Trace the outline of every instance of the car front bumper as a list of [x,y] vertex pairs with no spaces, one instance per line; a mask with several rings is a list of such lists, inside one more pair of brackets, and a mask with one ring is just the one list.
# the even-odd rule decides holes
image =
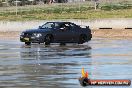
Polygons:
[[28,36],[29,37],[25,36],[22,36],[21,34],[20,39],[21,42],[26,42],[39,43],[43,42],[43,38],[42,37],[38,37],[30,36],[32,37]]
[[31,38],[30,37],[20,36],[20,41],[23,42],[31,42]]

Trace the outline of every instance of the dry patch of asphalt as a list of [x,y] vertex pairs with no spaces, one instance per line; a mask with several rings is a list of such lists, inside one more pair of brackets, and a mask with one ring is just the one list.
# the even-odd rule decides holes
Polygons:
[[[98,38],[96,37],[103,38],[115,38],[119,39],[126,38],[132,38],[132,29],[92,29],[92,32],[93,38]],[[18,40],[19,38],[19,36],[21,32],[19,31],[12,31],[8,32],[0,32],[0,39],[2,40],[6,40],[7,38],[7,40],[11,39],[14,40]]]
[[92,30],[93,38],[95,37],[108,38],[115,38],[119,39],[126,38],[132,38],[132,29],[94,29],[96,30]]
[[18,40],[19,38],[19,36],[21,32],[15,31],[12,31],[8,32],[0,32],[0,40]]

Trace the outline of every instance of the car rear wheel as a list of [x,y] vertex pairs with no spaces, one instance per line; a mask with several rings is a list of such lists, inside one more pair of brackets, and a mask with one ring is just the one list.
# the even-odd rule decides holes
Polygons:
[[91,33],[88,37],[88,41],[90,41],[92,37],[92,35]]
[[60,43],[61,46],[65,46],[67,44],[65,43]]
[[87,41],[87,36],[85,35],[80,35],[78,44],[82,44]]
[[25,45],[31,45],[31,42],[25,42]]
[[51,35],[46,35],[45,40],[45,45],[50,45],[50,44],[53,40],[53,36]]

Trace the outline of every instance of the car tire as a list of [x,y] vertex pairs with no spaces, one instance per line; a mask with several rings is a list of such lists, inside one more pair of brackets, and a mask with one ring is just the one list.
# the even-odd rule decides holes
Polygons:
[[51,35],[46,35],[45,38],[45,45],[50,45],[50,44],[53,40],[53,36]]
[[86,42],[87,40],[87,36],[85,35],[80,35],[78,44],[82,44]]
[[88,38],[88,41],[90,41],[92,37],[92,34],[90,34]]
[[67,44],[65,43],[60,43],[60,46],[65,46]]
[[25,45],[31,45],[31,42],[25,42]]

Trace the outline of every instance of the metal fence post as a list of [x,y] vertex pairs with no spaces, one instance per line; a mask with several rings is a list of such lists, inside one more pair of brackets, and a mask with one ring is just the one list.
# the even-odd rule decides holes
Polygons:
[[17,0],[16,1],[16,17],[18,12],[17,5]]

